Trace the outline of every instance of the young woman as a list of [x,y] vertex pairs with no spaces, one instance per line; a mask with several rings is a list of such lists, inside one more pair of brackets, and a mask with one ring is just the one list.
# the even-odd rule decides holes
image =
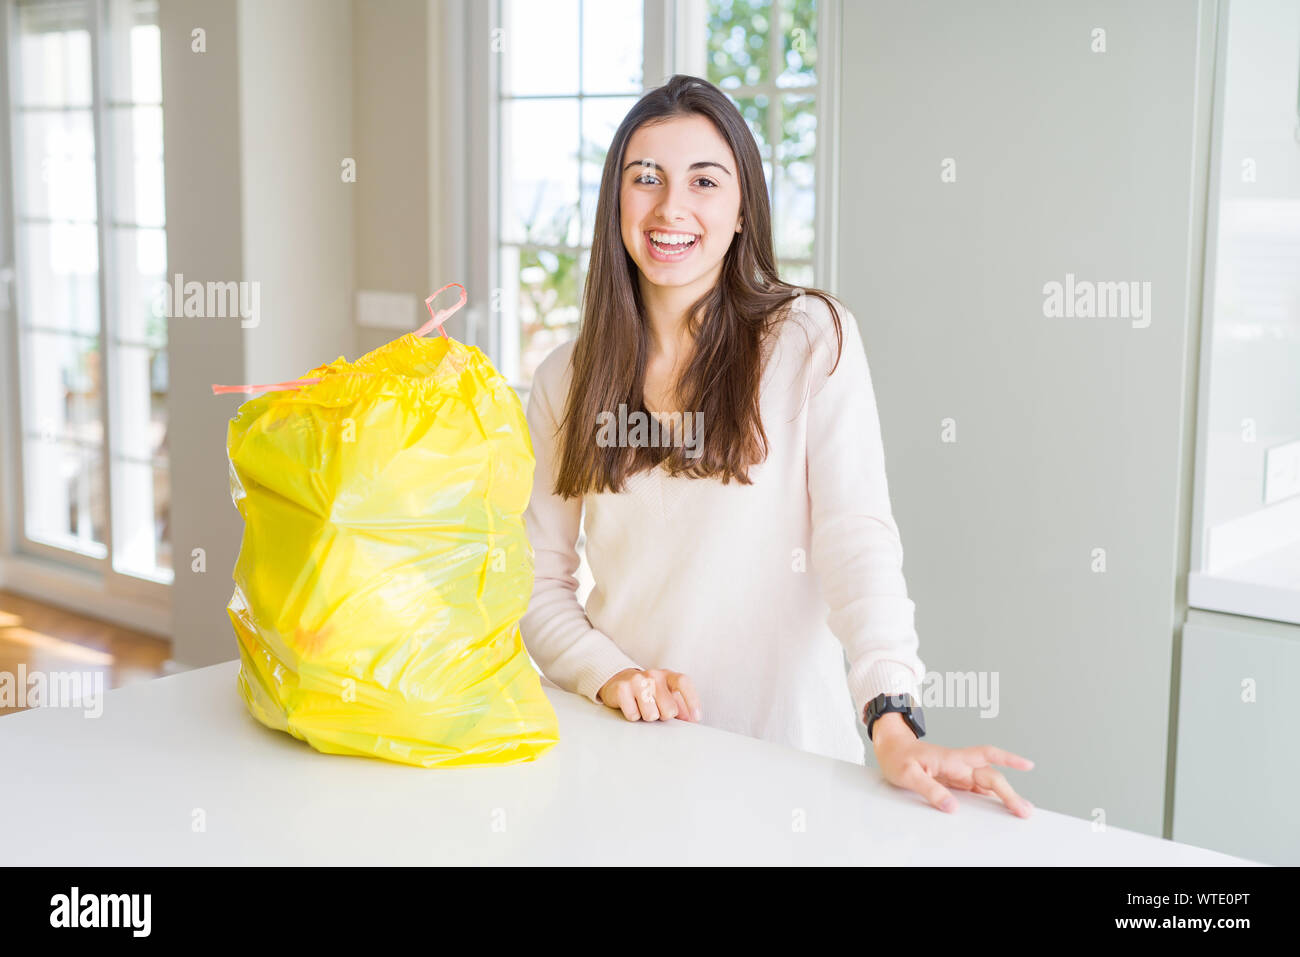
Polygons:
[[[915,705],[924,673],[902,570],[902,549],[889,502],[877,410],[858,327],[851,313],[821,290],[795,288],[777,278],[762,157],[743,118],[726,95],[702,79],[679,75],[641,97],[616,131],[604,166],[579,336],[552,351],[535,372],[527,413],[537,470],[525,521],[535,552],[535,589],[520,628],[528,651],[550,681],[637,720],[692,720],[862,764],[865,757],[857,720],[871,720],[871,740],[884,777],[944,810],[956,809],[948,787],[994,795],[1023,817],[1030,810],[993,764],[1028,769],[1033,762],[993,747],[950,749],[920,740],[912,727],[915,711],[867,712],[893,695],[910,694]],[[587,556],[595,584],[585,608],[576,599],[577,540],[584,506]]]

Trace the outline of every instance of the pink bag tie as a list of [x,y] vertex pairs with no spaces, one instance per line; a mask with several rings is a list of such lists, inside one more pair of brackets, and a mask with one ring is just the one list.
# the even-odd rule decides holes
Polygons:
[[[463,285],[453,282],[445,285],[425,299],[426,305],[431,317],[426,323],[413,333],[416,337],[422,337],[436,328],[444,338],[449,338],[443,327],[443,323],[467,302],[467,294]],[[228,385],[212,384],[213,394],[239,392],[255,392],[293,389],[323,381],[319,378],[305,378],[285,382],[264,384]],[[435,313],[432,306],[433,301],[441,292],[453,286],[459,287],[461,291],[458,301],[453,305]]]

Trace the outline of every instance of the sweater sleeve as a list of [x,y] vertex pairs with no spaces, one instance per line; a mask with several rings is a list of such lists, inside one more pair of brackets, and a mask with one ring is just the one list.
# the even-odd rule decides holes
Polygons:
[[535,580],[529,607],[520,620],[521,635],[528,652],[546,677],[562,689],[582,695],[599,704],[598,691],[610,677],[625,669],[640,667],[606,635],[592,626],[576,596],[578,584],[575,574],[580,562],[576,550],[582,507],[581,498],[565,499],[554,492],[558,463],[557,408],[563,402],[562,373],[569,350],[560,346],[537,370],[530,393],[526,415],[536,461],[533,488],[525,516],[526,530],[534,550]]
[[854,316],[836,300],[843,328],[843,351],[832,374],[838,338],[826,303],[803,294],[805,315],[812,314],[813,358],[807,412],[807,474],[812,523],[811,558],[823,596],[831,609],[827,624],[845,647],[849,663],[848,683],[859,721],[867,704],[879,694],[910,693],[918,702],[925,673],[914,625],[914,603],[909,599],[902,570],[903,550],[889,499],[878,412],[861,336]]

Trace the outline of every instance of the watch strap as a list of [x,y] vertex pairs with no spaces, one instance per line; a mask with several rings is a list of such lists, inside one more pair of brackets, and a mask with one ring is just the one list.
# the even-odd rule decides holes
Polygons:
[[870,701],[865,708],[863,718],[870,740],[875,721],[884,714],[899,713],[918,739],[924,736],[925,730],[922,708],[909,693],[893,694],[882,693]]

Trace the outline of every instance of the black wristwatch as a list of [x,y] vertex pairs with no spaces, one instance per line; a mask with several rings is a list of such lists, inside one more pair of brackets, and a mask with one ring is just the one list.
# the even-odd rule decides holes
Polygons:
[[863,720],[867,728],[868,738],[871,738],[872,727],[876,719],[887,713],[900,713],[908,726],[919,740],[925,733],[923,713],[922,709],[909,694],[888,695],[882,693],[868,703],[864,710]]

